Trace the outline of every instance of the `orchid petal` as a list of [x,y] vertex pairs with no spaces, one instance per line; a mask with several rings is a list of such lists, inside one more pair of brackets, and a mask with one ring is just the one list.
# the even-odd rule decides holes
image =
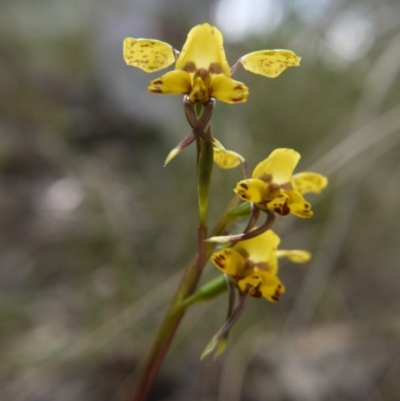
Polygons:
[[123,57],[127,65],[137,67],[147,72],[154,72],[165,68],[174,63],[175,59],[174,50],[171,45],[161,41],[156,40],[144,39],[125,38],[123,44]]
[[257,203],[262,201],[264,194],[267,189],[267,184],[261,180],[256,178],[251,178],[253,179],[248,179],[238,182],[234,190],[234,191],[240,198],[249,202]]
[[288,196],[288,200],[287,204],[290,209],[290,213],[302,218],[309,218],[313,216],[313,211],[311,210],[311,206],[303,197],[299,192],[292,190],[285,190],[285,194]]
[[258,178],[268,183],[272,182],[279,185],[290,183],[293,172],[300,158],[300,154],[292,149],[280,148],[274,150],[268,157],[268,158],[258,164],[252,174],[252,178]]
[[241,291],[245,294],[252,297],[259,298],[263,297],[267,299],[271,302],[275,302],[279,301],[281,294],[285,292],[285,288],[277,276],[268,272],[256,272],[253,274],[248,276],[243,279],[238,281],[238,285]]
[[233,151],[227,150],[220,150],[214,147],[214,161],[220,168],[227,169],[235,168],[236,167],[243,163],[246,160],[241,155]]
[[240,82],[234,80],[229,77],[222,75],[216,75],[211,81],[210,95],[215,98],[223,102],[232,104],[245,102],[247,100],[249,92],[247,86]]
[[311,172],[303,172],[294,175],[292,180],[292,184],[293,188],[301,194],[312,192],[313,193],[320,193],[322,189],[324,189],[327,185],[328,181],[326,177],[320,174]]
[[249,71],[258,74],[271,78],[274,78],[278,76],[288,67],[299,66],[300,62],[300,58],[293,52],[289,50],[279,50],[266,50],[253,52],[246,55],[241,58],[240,61],[244,68]]
[[223,74],[230,77],[230,68],[227,62],[223,45],[223,38],[221,32],[216,28],[206,23],[193,27],[189,33],[186,41],[176,62],[176,69],[190,72],[194,72],[195,70],[204,69],[213,74]]
[[283,257],[288,258],[291,262],[296,263],[303,263],[308,262],[311,258],[311,253],[307,251],[299,250],[277,250],[276,253],[277,258],[281,258]]
[[191,83],[190,74],[184,71],[170,71],[159,78],[154,80],[150,82],[148,89],[150,93],[159,94],[182,94],[189,93],[191,89]]

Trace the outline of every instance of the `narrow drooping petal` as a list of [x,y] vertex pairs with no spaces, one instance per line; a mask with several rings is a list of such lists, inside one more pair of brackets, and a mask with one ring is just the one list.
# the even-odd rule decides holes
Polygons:
[[288,196],[288,200],[287,204],[290,209],[290,213],[302,218],[309,218],[313,216],[313,212],[312,212],[310,203],[305,200],[299,192],[292,190],[285,190],[285,194]]
[[144,39],[125,38],[123,44],[123,57],[127,65],[137,67],[147,72],[154,72],[165,68],[174,63],[175,59],[174,50],[171,45],[161,41],[156,40]]
[[281,148],[273,151],[268,158],[258,164],[254,170],[252,176],[254,178],[258,178],[268,183],[272,182],[279,185],[290,183],[293,172],[300,158],[300,154],[292,149]]
[[223,46],[223,38],[221,32],[216,28],[206,23],[193,27],[188,35],[187,39],[177,60],[176,65],[176,70],[183,70],[191,72],[202,68],[214,74],[219,74],[221,73],[227,76],[230,76],[230,68],[227,62]]
[[311,192],[319,194],[323,188],[324,189],[327,185],[328,181],[326,177],[320,174],[311,172],[303,172],[294,175],[292,181],[292,185],[295,190],[302,194]]
[[263,297],[267,299],[271,302],[275,302],[279,301],[281,294],[285,292],[285,288],[277,276],[271,273],[262,271],[258,271],[253,274],[248,276],[243,279],[238,281],[238,285],[240,289],[243,293],[247,295],[255,298],[259,298]]
[[156,79],[150,82],[148,89],[150,93],[163,94],[185,94],[190,92],[191,88],[191,81],[190,74],[184,71],[171,71]]
[[264,50],[247,54],[240,59],[241,63],[245,69],[256,74],[259,74],[270,78],[274,78],[278,76],[288,67],[299,66],[301,58],[291,51],[287,50]]
[[237,183],[236,187],[235,187],[234,191],[240,198],[249,202],[257,203],[263,201],[265,192],[267,189],[267,184],[262,180],[255,178],[244,180]]
[[215,98],[221,101],[232,104],[237,103],[241,103],[246,101],[249,93],[247,86],[240,82],[234,80],[229,77],[222,75],[218,75],[213,77],[211,81],[210,95]]
[[298,263],[304,263],[310,260],[311,258],[311,253],[306,251],[300,250],[277,250],[276,253],[277,258],[281,258],[283,257],[288,258],[291,262]]
[[214,161],[220,168],[227,169],[235,168],[236,167],[243,163],[245,160],[241,155],[233,151],[226,150],[222,150],[214,148]]

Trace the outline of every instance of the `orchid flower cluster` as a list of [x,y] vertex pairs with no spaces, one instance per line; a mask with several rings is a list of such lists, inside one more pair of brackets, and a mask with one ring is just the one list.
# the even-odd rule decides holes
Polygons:
[[[248,99],[249,91],[244,83],[232,79],[233,73],[241,66],[250,72],[271,78],[277,77],[289,67],[299,66],[300,58],[290,50],[262,50],[243,55],[231,68],[226,60],[222,34],[217,28],[205,23],[194,27],[189,33],[181,52],[164,42],[152,39],[125,38],[123,45],[123,58],[128,65],[139,68],[148,73],[155,72],[175,64],[175,69],[151,81],[148,89],[151,94],[183,95],[183,109],[191,130],[166,157],[165,165],[192,143],[197,143],[197,177],[199,224],[198,232],[199,242],[197,255],[189,266],[155,339],[148,357],[144,363],[139,377],[135,400],[140,400],[149,388],[186,308],[196,302],[210,299],[225,291],[229,290],[229,303],[227,320],[204,350],[203,357],[214,351],[217,357],[225,349],[228,332],[241,314],[248,298],[264,298],[271,302],[277,302],[286,289],[279,278],[278,260],[284,257],[295,263],[306,263],[312,255],[304,250],[278,250],[281,239],[271,228],[277,216],[292,214],[305,220],[313,216],[312,206],[302,196],[307,193],[319,193],[328,184],[325,176],[313,172],[293,173],[301,155],[293,149],[282,148],[273,150],[266,159],[260,162],[249,177],[245,158],[236,152],[226,149],[212,134],[209,125],[217,99],[228,104],[243,103]],[[234,188],[235,198],[213,230],[208,231],[207,212],[211,176],[214,163],[225,170],[242,165],[244,176]],[[224,274],[197,290],[201,274],[208,259]],[[244,218],[248,219],[246,227],[241,234],[220,235],[228,231],[232,222]],[[266,217],[262,224],[257,224],[261,214]],[[218,245],[222,247],[217,251],[213,248]]]

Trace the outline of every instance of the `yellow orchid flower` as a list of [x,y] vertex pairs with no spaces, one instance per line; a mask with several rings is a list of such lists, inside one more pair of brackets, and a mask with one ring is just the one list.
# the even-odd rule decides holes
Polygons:
[[271,230],[268,230],[263,233],[253,238],[239,242],[231,247],[222,249],[222,250],[213,254],[211,259],[214,265],[221,271],[236,280],[239,289],[245,294],[252,297],[259,298],[263,297],[272,302],[276,302],[280,299],[280,295],[285,292],[285,288],[277,276],[278,272],[278,258],[286,257],[293,262],[298,263],[303,263],[308,261],[312,257],[309,252],[301,250],[277,250],[280,240],[279,236]]
[[310,192],[316,193],[320,193],[322,189],[326,187],[328,180],[323,175],[311,172],[306,172],[292,175],[295,168],[300,158],[300,154],[292,149],[281,148],[273,151],[268,158],[258,164],[252,174],[252,178],[238,182],[234,192],[242,199],[249,202],[255,203],[260,209],[273,211],[281,215],[286,215],[290,213],[302,218],[310,218],[313,214],[310,204],[303,198],[302,194]]
[[[227,103],[237,103],[246,102],[248,95],[248,88],[242,83],[231,78],[232,73],[226,58],[223,46],[223,38],[221,32],[215,27],[206,23],[193,27],[189,34],[180,54],[171,45],[157,40],[126,38],[123,44],[123,57],[127,64],[141,69],[147,72],[153,72],[169,67],[176,59],[175,70],[167,73],[159,78],[150,82],[149,92],[159,94],[187,94],[192,103],[206,103],[211,97]],[[264,50],[251,53],[241,57],[232,69],[234,71],[240,63],[245,69],[254,73],[273,78],[277,76],[288,67],[299,65],[301,59],[290,50]]]

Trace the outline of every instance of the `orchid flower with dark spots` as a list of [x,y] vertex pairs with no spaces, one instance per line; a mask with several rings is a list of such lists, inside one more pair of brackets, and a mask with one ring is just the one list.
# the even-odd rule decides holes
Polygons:
[[327,178],[320,174],[312,172],[304,172],[293,175],[293,172],[300,158],[300,154],[292,149],[281,148],[273,151],[268,158],[258,164],[252,174],[252,178],[240,181],[236,186],[234,191],[241,199],[255,204],[259,209],[272,211],[281,215],[286,215],[290,213],[302,218],[307,218],[312,217],[313,213],[311,209],[311,205],[303,198],[302,194],[310,192],[319,193],[325,188],[328,182]]
[[268,77],[273,78],[281,74],[287,67],[298,66],[300,62],[300,58],[290,50],[264,50],[250,53],[240,58],[231,69],[226,59],[221,32],[215,27],[205,23],[192,28],[180,53],[167,43],[158,40],[126,38],[123,44],[123,57],[127,64],[141,69],[147,72],[154,72],[166,68],[175,62],[175,69],[150,82],[149,92],[157,94],[186,94],[192,103],[199,103],[203,104],[214,98],[227,103],[241,103],[246,101],[248,96],[248,88],[241,82],[231,79],[232,74],[240,64],[248,71]]
[[251,239],[238,242],[231,247],[224,248],[218,252],[213,254],[211,260],[216,267],[225,274],[235,280],[241,292],[251,297],[258,298],[263,297],[272,302],[279,301],[281,294],[285,292],[285,288],[277,276],[278,272],[278,258],[285,257],[295,263],[305,263],[312,257],[309,252],[301,250],[277,250],[280,240],[279,236],[269,229],[263,233]]

